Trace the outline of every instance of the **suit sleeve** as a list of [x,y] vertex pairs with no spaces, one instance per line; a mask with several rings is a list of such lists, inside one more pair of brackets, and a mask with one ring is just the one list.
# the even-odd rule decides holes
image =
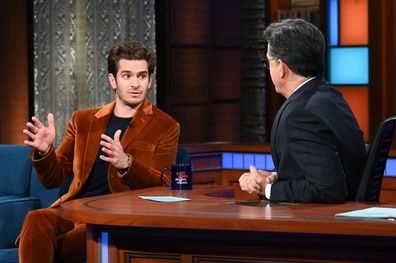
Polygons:
[[[178,145],[178,141],[180,132],[180,126],[176,121],[167,130],[163,131],[162,135],[157,145],[152,158],[149,162],[136,159],[132,160],[132,164],[127,173],[124,177],[123,180],[131,189],[149,187],[160,185],[160,174],[162,169],[176,162],[176,154]],[[169,179],[166,175],[164,179],[166,183],[169,183]]]
[[342,164],[339,157],[336,147],[336,143],[333,138],[332,133],[328,126],[320,119],[309,111],[301,110],[289,114],[286,121],[285,131],[283,131],[286,141],[286,145],[282,150],[282,157],[278,167],[278,171],[279,180],[272,185],[270,201],[314,202],[331,203],[339,203],[345,201],[347,194],[346,182]]
[[72,167],[74,147],[76,131],[76,124],[75,117],[76,115],[74,111],[68,124],[65,136],[62,142],[56,150],[52,144],[51,150],[45,157],[41,158],[36,158],[38,157],[34,150],[33,151],[31,156],[33,164],[35,167],[38,176],[42,184],[47,188],[55,188],[61,186],[65,182],[67,178],[72,172]]

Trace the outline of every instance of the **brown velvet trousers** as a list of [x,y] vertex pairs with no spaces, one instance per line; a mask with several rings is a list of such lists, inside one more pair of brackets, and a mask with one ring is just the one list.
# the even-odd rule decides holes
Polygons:
[[19,259],[20,263],[46,263],[59,262],[70,263],[83,261],[86,257],[86,224],[75,224],[74,222],[63,217],[57,208],[45,208],[31,211],[27,214],[19,238]]

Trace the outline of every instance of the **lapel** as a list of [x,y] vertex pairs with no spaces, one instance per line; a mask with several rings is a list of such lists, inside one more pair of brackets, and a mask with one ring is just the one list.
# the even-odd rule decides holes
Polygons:
[[[84,156],[83,167],[82,169],[83,173],[81,174],[88,176],[95,160],[97,154],[100,146],[101,134],[105,133],[111,116],[113,112],[115,105],[115,101],[102,107],[94,116],[89,122],[89,127]],[[140,108],[136,111],[135,115],[132,120],[121,141],[124,151],[128,146],[151,120],[153,113],[153,105],[147,100],[145,100]]]
[[273,125],[271,129],[270,145],[272,150],[272,152],[271,150],[273,162],[275,166],[276,168],[278,163],[277,157],[276,150],[276,138],[278,130],[279,122],[283,112],[286,107],[290,102],[289,100],[286,100],[278,111],[274,119]]
[[92,119],[88,122],[89,128],[88,133],[85,150],[83,165],[82,171],[83,171],[82,175],[88,176],[95,160],[100,146],[101,134],[105,133],[107,127],[115,105],[115,101],[111,103],[104,106],[96,112]]
[[149,101],[146,99],[143,103],[141,107],[137,110],[130,124],[123,137],[122,136],[121,145],[122,145],[124,150],[128,149],[127,148],[131,143],[142,131],[147,124],[151,121],[153,113],[153,104]]

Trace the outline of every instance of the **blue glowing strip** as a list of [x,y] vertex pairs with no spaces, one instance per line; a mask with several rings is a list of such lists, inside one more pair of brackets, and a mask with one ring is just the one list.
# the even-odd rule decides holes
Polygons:
[[233,168],[236,169],[244,169],[244,162],[243,164],[244,154],[242,153],[233,153]]
[[332,46],[337,46],[339,42],[339,20],[338,15],[339,17],[338,10],[338,0],[329,0],[328,3],[328,37],[329,45]]
[[243,163],[244,169],[249,169],[251,165],[254,165],[255,167],[255,163],[254,154],[244,153],[243,156]]
[[106,232],[102,232],[101,235],[101,262],[104,263],[108,263],[108,233]]
[[[249,169],[249,165],[254,165],[258,169],[266,170],[270,171],[274,169],[274,165],[271,154],[246,153],[242,153],[222,152],[222,169]],[[396,176],[396,158],[388,158],[384,173],[385,176]],[[102,262],[107,262],[107,251],[108,242],[107,233],[102,232],[102,237]],[[106,261],[103,261],[105,257]]]
[[232,169],[233,167],[233,154],[231,153],[224,153],[223,151],[222,156],[222,168],[225,169]]
[[254,154],[254,164],[257,169],[267,170],[266,169],[266,158],[267,160],[266,155],[268,154]]
[[266,154],[248,153],[222,152],[222,169],[249,169],[250,165],[254,165],[257,169],[268,170],[272,170],[274,167],[272,159],[271,154]]
[[387,161],[385,171],[385,175],[388,176],[396,176],[396,159],[392,158],[389,158]]

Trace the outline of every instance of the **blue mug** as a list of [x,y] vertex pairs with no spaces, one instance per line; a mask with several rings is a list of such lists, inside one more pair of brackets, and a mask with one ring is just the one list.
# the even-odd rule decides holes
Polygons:
[[[161,184],[165,186],[170,186],[172,190],[191,190],[192,188],[192,165],[189,163],[180,163],[178,164],[174,164],[169,167],[165,167],[161,172]],[[164,173],[169,170],[170,170],[171,174],[170,179],[171,180],[170,184],[166,184],[163,179]]]

